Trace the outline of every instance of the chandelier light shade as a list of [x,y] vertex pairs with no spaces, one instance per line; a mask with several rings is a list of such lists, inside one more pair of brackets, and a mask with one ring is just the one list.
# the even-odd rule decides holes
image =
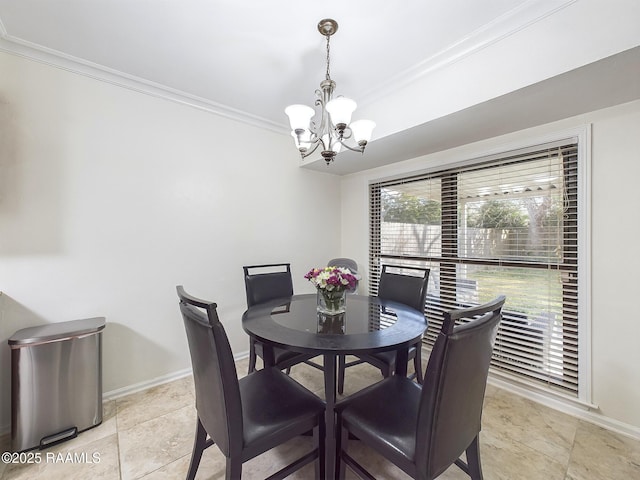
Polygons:
[[288,116],[295,144],[303,158],[313,154],[319,147],[322,156],[328,165],[332,162],[343,147],[356,152],[364,152],[365,147],[370,140],[375,123],[369,120],[360,120],[351,122],[352,115],[358,106],[354,100],[341,96],[333,97],[336,84],[330,77],[330,38],[338,29],[337,21],[330,19],[323,19],[318,24],[318,31],[326,37],[326,77],[320,84],[320,89],[316,90],[316,98],[315,105],[320,107],[319,116],[313,121],[316,111],[309,106],[296,104],[288,106],[284,111]]

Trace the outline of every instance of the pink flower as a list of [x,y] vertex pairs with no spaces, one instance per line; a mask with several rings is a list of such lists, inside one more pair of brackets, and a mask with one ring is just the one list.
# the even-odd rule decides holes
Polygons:
[[315,268],[310,271],[303,277],[310,281],[319,289],[330,291],[341,291],[347,289],[354,289],[358,279],[346,268],[331,266],[329,266],[321,269]]

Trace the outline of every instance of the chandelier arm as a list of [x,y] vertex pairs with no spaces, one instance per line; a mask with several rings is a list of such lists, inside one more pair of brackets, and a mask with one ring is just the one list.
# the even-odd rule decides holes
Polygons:
[[301,158],[305,158],[314,153],[318,148],[320,144],[320,140],[319,142],[318,139],[315,139],[314,142],[315,144],[311,150],[307,150],[306,152],[300,152],[301,154]]
[[[314,144],[313,152],[320,145],[322,145],[324,151],[327,149],[327,145],[326,145],[324,140],[325,132],[325,124],[323,119],[320,125],[317,129],[310,128],[311,134],[310,140],[308,143]],[[331,136],[329,133],[329,143],[330,145]]]
[[348,144],[341,142],[340,143],[341,145],[349,150],[360,153],[363,153],[364,151],[365,145],[363,145],[357,148],[349,146]]
[[[341,142],[342,144],[342,141],[350,139],[353,135],[351,129],[347,126],[342,132],[342,136],[337,133],[336,134]],[[337,132],[337,127],[333,129]]]

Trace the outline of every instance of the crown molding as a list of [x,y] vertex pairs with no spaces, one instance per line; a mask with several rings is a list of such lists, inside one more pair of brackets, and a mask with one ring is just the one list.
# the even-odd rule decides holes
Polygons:
[[429,75],[435,71],[445,68],[481,50],[509,37],[578,1],[579,0],[528,0],[515,8],[498,17],[421,62],[395,75],[385,82],[363,92],[358,102],[362,105],[368,105]]
[[[289,131],[286,125],[258,116],[138,77],[20,39],[9,35],[0,18],[0,51],[12,54],[50,66],[137,92],[181,104],[249,125],[282,134],[288,135]],[[460,40],[417,64],[395,75],[387,81],[361,93],[359,103],[363,105],[372,104],[377,100],[479,51],[508,37],[578,1],[576,0],[528,0],[476,30]]]
[[0,18],[0,51],[18,56],[63,70],[144,94],[181,104],[249,125],[282,134],[290,134],[285,125],[254,115],[175,89],[138,77],[53,50],[8,35]]

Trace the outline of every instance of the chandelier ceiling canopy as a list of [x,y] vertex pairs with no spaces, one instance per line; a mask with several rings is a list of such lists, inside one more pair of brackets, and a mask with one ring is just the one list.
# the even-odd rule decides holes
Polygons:
[[338,29],[337,21],[330,19],[324,19],[319,22],[317,27],[319,32],[326,37],[326,77],[320,84],[320,89],[315,91],[317,98],[314,104],[320,108],[319,117],[314,121],[315,110],[307,105],[290,105],[285,110],[290,122],[293,138],[302,158],[309,156],[319,148],[322,156],[328,166],[343,147],[356,152],[364,152],[365,146],[370,141],[375,122],[368,120],[360,120],[351,122],[351,117],[357,106],[354,100],[341,96],[332,98],[336,84],[330,77],[330,38]]

